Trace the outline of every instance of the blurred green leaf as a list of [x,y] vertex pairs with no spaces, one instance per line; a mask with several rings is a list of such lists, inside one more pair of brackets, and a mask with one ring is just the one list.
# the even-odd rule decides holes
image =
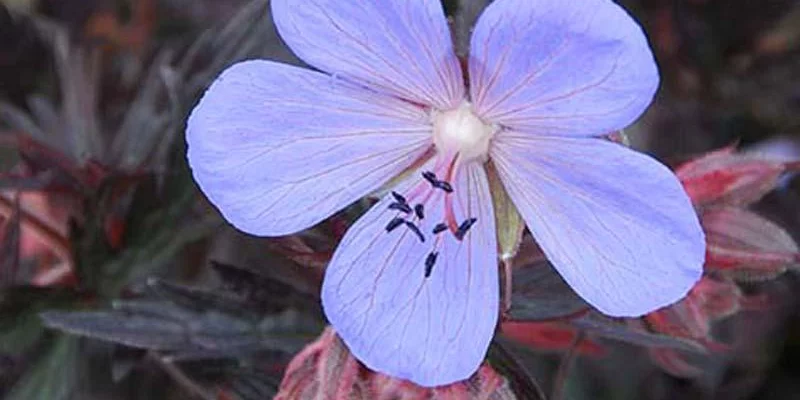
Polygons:
[[150,285],[157,299],[117,301],[113,310],[88,312],[45,312],[40,315],[47,326],[78,335],[114,342],[132,347],[174,352],[178,358],[221,358],[238,356],[271,350],[291,353],[297,351],[323,328],[322,320],[289,309],[279,313],[256,313],[244,307],[241,300],[226,294],[152,281]]
[[307,310],[312,314],[322,315],[322,311],[318,298],[301,291],[289,284],[272,277],[261,274],[256,271],[218,262],[212,261],[211,266],[220,276],[226,289],[237,296],[250,307],[254,307],[261,312],[276,312],[291,307]]
[[175,304],[200,313],[204,310],[214,309],[245,318],[259,318],[259,316],[265,314],[268,310],[255,310],[252,306],[232,292],[221,292],[184,286],[167,282],[157,279],[149,279],[147,288],[159,298],[165,299]]
[[215,216],[209,216],[192,221],[184,221],[186,213],[194,199],[195,192],[190,189],[180,197],[176,198],[165,208],[149,214],[144,220],[141,227],[136,230],[136,235],[131,235],[130,242],[125,249],[101,268],[105,278],[100,291],[109,297],[113,297],[123,288],[130,283],[132,279],[145,276],[158,267],[166,264],[171,260],[187,245],[206,237],[220,228],[222,222]]
[[[139,314],[124,311],[120,312],[113,311],[85,312],[46,312],[41,314],[41,318],[48,327],[59,329],[72,334],[110,341],[138,348],[153,349],[176,349],[191,346],[186,337],[186,329],[180,321],[172,320],[170,314],[176,313],[175,320],[183,317],[179,310],[162,303],[149,304],[145,303],[129,303],[131,307],[139,307]],[[145,309],[148,305],[162,315],[147,315]]]
[[234,395],[241,400],[260,400],[272,398],[277,394],[280,381],[258,370],[250,370],[245,368],[241,368],[230,379],[225,386],[226,392]]
[[28,287],[13,287],[0,291],[0,352],[18,355],[28,351],[40,338],[43,333],[43,327],[37,313],[49,308],[69,306],[76,298],[75,294],[69,290]]
[[516,395],[519,399],[534,400],[547,400],[538,382],[508,348],[507,339],[496,335],[488,351],[487,359],[493,368],[507,379]]
[[574,315],[582,311],[589,309],[589,305],[580,298],[564,281],[547,261],[531,265],[517,268],[513,272],[512,302],[510,312],[511,320],[528,321],[535,321],[555,319]]
[[79,352],[78,351],[78,339],[64,335],[59,335],[54,338],[52,343],[44,354],[36,360],[35,365],[20,379],[7,396],[5,400],[65,400],[69,399],[73,391],[77,385]]
[[595,312],[591,312],[570,320],[569,323],[578,328],[584,330],[588,333],[610,339],[646,347],[664,347],[688,351],[696,353],[706,353],[706,348],[699,343],[686,339],[674,337],[647,331],[643,329],[630,326],[624,322],[607,317]]
[[179,173],[171,174],[164,184],[164,190],[160,192],[151,176],[135,184],[132,200],[128,209],[122,216],[125,225],[124,246],[121,250],[114,250],[108,242],[105,223],[111,214],[115,194],[112,187],[104,185],[94,197],[97,208],[84,225],[74,227],[73,232],[76,267],[82,285],[97,291],[105,298],[115,298],[123,288],[130,284],[132,280],[145,277],[159,267],[166,265],[186,246],[215,232],[222,222],[216,215],[209,215],[198,218],[189,212],[196,199],[196,192],[186,169],[182,167]]
[[43,332],[43,327],[37,314],[33,313],[25,313],[8,323],[4,321],[0,322],[0,353],[12,354],[19,355],[30,349],[39,339]]

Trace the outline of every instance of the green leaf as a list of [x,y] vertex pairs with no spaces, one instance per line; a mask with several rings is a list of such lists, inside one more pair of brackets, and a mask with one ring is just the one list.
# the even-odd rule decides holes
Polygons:
[[556,319],[574,315],[588,309],[589,305],[582,300],[564,281],[547,261],[515,269],[513,276],[512,302],[509,315],[512,320],[527,321],[536,321]]
[[107,297],[116,297],[118,293],[134,279],[142,277],[150,273],[155,269],[168,263],[187,245],[206,237],[218,230],[222,223],[214,214],[192,222],[184,222],[187,212],[196,198],[196,192],[188,177],[177,182],[168,182],[168,184],[179,186],[177,193],[166,193],[163,197],[173,199],[165,207],[150,212],[140,218],[132,217],[128,220],[141,221],[131,228],[131,234],[127,241],[125,250],[103,264],[100,270],[104,277],[98,290]]
[[665,347],[697,353],[707,353],[705,347],[699,343],[686,339],[674,337],[647,331],[643,329],[631,326],[622,321],[607,317],[595,312],[591,312],[577,318],[570,320],[570,324],[591,334],[610,339],[646,347]]
[[75,294],[68,290],[30,287],[14,287],[0,291],[0,353],[19,355],[24,353],[31,349],[42,336],[44,329],[38,316],[39,312],[52,307],[63,307],[72,303],[75,299]]
[[47,326],[74,334],[121,344],[137,348],[172,352],[178,358],[186,359],[234,357],[263,351],[296,352],[321,330],[323,324],[316,316],[299,313],[290,308],[278,313],[270,312],[257,313],[240,300],[228,294],[151,281],[152,292],[159,298],[114,302],[114,310],[87,312],[45,312],[40,315]]
[[39,358],[31,369],[20,379],[7,396],[5,400],[32,400],[36,399],[59,400],[68,400],[77,385],[77,379],[79,375],[78,366],[79,356],[78,358],[79,339],[59,334],[44,354]]
[[278,280],[275,276],[270,276],[256,271],[214,261],[210,261],[214,271],[218,273],[223,282],[224,287],[243,301],[247,303],[249,307],[258,309],[261,313],[270,312],[278,312],[290,307],[305,310],[318,315],[323,314],[318,297],[309,294],[286,282]]
[[44,330],[37,314],[32,312],[23,313],[10,323],[3,321],[0,325],[0,353],[18,355],[23,353],[30,349],[40,338]]
[[[137,348],[152,349],[178,349],[186,347],[192,347],[186,336],[186,328],[180,320],[185,317],[179,310],[166,304],[138,302],[128,304],[140,310],[85,312],[46,312],[41,314],[41,318],[48,327],[58,329],[68,333],[118,343]],[[156,315],[155,311],[161,314]]]
[[261,400],[270,398],[274,398],[277,393],[280,381],[262,371],[256,370],[249,370],[245,368],[240,368],[237,372],[230,377],[229,382],[226,382],[224,390],[232,393],[242,400]]
[[538,382],[527,370],[521,361],[516,358],[513,353],[508,347],[507,339],[497,336],[492,342],[488,352],[487,358],[489,362],[494,369],[508,380],[518,399],[539,400],[547,400]]

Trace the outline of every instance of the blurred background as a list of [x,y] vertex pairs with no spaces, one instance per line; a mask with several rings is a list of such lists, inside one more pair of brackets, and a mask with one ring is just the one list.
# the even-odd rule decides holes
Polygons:
[[[0,0],[0,397],[8,399],[267,399],[282,391],[285,398],[295,398],[288,389],[312,384],[320,359],[306,360],[309,369],[280,384],[293,357],[322,333],[326,325],[317,298],[324,266],[347,226],[370,205],[364,200],[312,229],[290,237],[263,239],[245,236],[228,226],[194,186],[186,164],[183,131],[186,117],[208,84],[227,66],[242,59],[264,58],[300,64],[276,36],[266,0]],[[800,320],[795,259],[769,271],[722,279],[729,291],[718,297],[737,304],[715,314],[706,303],[660,325],[657,315],[639,322],[591,319],[586,308],[538,256],[528,236],[516,264],[512,314],[489,353],[489,363],[515,394],[492,394],[497,398],[623,399],[800,399]],[[619,2],[644,26],[661,69],[662,87],[655,102],[641,121],[625,132],[632,144],[674,167],[710,151],[734,145],[746,152],[800,160],[800,0],[628,0]],[[766,220],[792,253],[800,234],[800,180],[786,172],[770,192],[745,209]],[[464,29],[488,0],[447,0],[445,5],[463,44]],[[688,323],[708,329],[692,336],[681,330]]]

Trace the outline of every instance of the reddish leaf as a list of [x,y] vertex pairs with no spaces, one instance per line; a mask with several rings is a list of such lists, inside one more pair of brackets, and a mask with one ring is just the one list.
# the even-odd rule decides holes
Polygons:
[[607,317],[595,312],[590,312],[579,317],[569,320],[569,323],[580,329],[585,330],[587,334],[590,334],[649,348],[664,347],[699,353],[703,353],[707,350],[700,344],[693,340],[649,331],[630,322],[638,322],[638,320],[627,320],[623,321]]
[[[74,279],[70,246],[67,239],[67,223],[70,213],[68,202],[59,198],[55,205],[53,199],[48,193],[31,191],[18,194],[14,192],[0,192],[0,220],[4,219],[17,218],[19,231],[17,240],[20,259],[31,261],[37,270],[25,275],[33,275],[29,283],[39,286],[68,285],[74,283]],[[11,200],[18,197],[18,205]]]
[[272,238],[266,242],[269,249],[300,265],[317,269],[321,271],[326,267],[341,237],[348,227],[347,222],[339,215],[335,215],[326,222],[316,227],[294,235]]
[[[518,342],[529,346],[537,350],[550,351],[568,351],[573,344],[579,332],[575,328],[560,322],[522,322],[508,321],[501,324],[501,332],[508,337]],[[589,339],[585,339],[580,342],[577,349],[578,353],[583,355],[600,356],[605,355],[605,349],[598,344]]]
[[696,366],[687,360],[687,355],[673,349],[663,348],[650,348],[649,353],[652,361],[669,374],[677,377],[686,378],[693,378],[701,376],[703,372],[702,368]]
[[58,173],[54,177],[54,182],[61,182],[61,185],[75,186],[76,182],[78,186],[73,189],[88,188],[95,188],[108,176],[109,172],[107,168],[101,164],[91,160],[82,165],[61,151],[39,142],[25,135],[16,135],[14,139],[14,143],[22,158],[33,174],[38,174],[44,171],[54,171]]
[[[744,296],[738,286],[733,281],[721,281],[705,277],[698,282],[685,299],[671,306],[649,314],[645,318],[646,323],[655,331],[676,337],[690,339],[703,344],[708,349],[716,352],[729,350],[727,346],[716,341],[711,334],[711,329],[714,322],[730,316],[745,308],[753,309],[764,305],[763,299]],[[690,355],[675,349],[661,348],[650,348],[650,355],[653,361],[668,373],[681,377],[696,377],[703,373],[703,369],[695,365]]]
[[680,166],[676,172],[688,194],[696,206],[703,206],[712,204],[747,205],[759,200],[764,195],[777,186],[780,175],[789,170],[798,168],[797,163],[788,163],[772,159],[764,155],[734,153],[734,147],[727,147],[720,150],[712,152]]
[[328,328],[315,342],[309,345],[296,356],[288,366],[277,396],[277,400],[315,399],[334,400],[342,399],[363,400],[374,399],[397,400],[445,400],[468,399],[506,400],[517,399],[506,380],[485,364],[468,380],[450,385],[433,388],[423,388],[406,381],[393,378],[368,370],[354,358],[332,329]]
[[784,272],[787,268],[800,262],[800,250],[790,235],[776,224],[748,210],[731,207],[715,207],[704,211],[701,215],[701,222],[705,231],[708,245],[707,250],[706,269],[718,271],[735,279],[762,279],[773,278]]
[[730,316],[738,311],[743,297],[740,289],[731,281],[718,281],[704,276],[683,300],[671,306],[656,311],[645,316],[645,320],[653,330],[673,336],[696,340],[702,343],[706,344],[714,342],[710,335],[712,322]]

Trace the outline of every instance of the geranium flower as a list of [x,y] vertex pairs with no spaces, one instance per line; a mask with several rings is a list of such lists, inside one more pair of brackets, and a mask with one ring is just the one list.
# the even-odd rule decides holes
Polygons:
[[320,72],[269,61],[249,61],[232,66],[214,82],[187,122],[188,158],[198,185],[229,222],[244,232],[264,236],[287,235],[309,227],[392,181],[395,186],[348,230],[327,267],[321,296],[325,314],[354,355],[369,368],[430,387],[468,378],[482,362],[499,318],[496,226],[486,167],[491,162],[509,195],[549,260],[575,291],[600,311],[613,316],[638,316],[681,299],[700,276],[705,241],[691,204],[673,173],[654,160],[601,137],[629,125],[647,108],[658,85],[657,69],[643,32],[624,10],[609,0],[497,0],[487,7],[473,31],[466,84],[439,0],[272,0],[272,12],[279,34],[297,56]]

